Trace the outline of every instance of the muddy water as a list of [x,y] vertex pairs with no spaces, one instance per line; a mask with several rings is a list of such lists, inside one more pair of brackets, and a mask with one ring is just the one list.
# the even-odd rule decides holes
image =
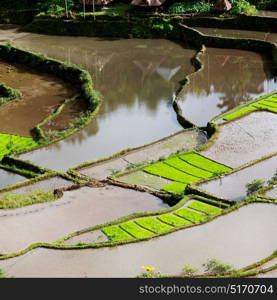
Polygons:
[[[62,170],[86,161],[90,161],[110,155],[125,148],[139,146],[168,135],[180,129],[175,113],[172,108],[171,102],[180,80],[193,71],[190,61],[195,52],[175,43],[164,40],[120,40],[79,37],[61,37],[37,35],[30,35],[16,40],[15,44],[40,52],[56,58],[79,64],[89,71],[92,75],[96,89],[102,93],[104,100],[99,113],[89,126],[78,133],[48,147],[22,156],[47,167]],[[191,84],[183,90],[180,103],[184,116],[197,125],[205,125],[213,117],[232,108],[245,101],[269,91],[274,90],[275,86],[270,70],[270,63],[258,54],[246,51],[219,49],[209,49],[207,54],[203,58],[205,66],[203,71],[192,77]]]
[[219,179],[210,181],[205,183],[198,186],[209,192],[228,199],[236,201],[240,201],[246,197],[246,184],[252,182],[253,180],[260,179],[267,181],[273,176],[276,170],[277,162],[277,156],[271,158],[256,164],[252,166],[232,174]]
[[150,266],[154,267],[163,274],[173,275],[180,273],[184,264],[192,264],[201,269],[201,264],[205,262],[210,258],[216,258],[226,263],[232,264],[237,268],[243,267],[270,255],[277,247],[276,237],[277,231],[276,222],[277,206],[270,204],[252,204],[244,207],[232,213],[218,218],[207,224],[179,231],[150,241],[111,248],[90,250],[60,251],[41,249],[34,251],[22,257],[0,262],[0,268],[4,269],[10,276],[21,277],[126,277],[134,277],[142,273],[141,266]]
[[92,74],[95,88],[102,94],[104,99],[99,113],[91,124],[78,133],[60,142],[30,154],[22,156],[49,167],[62,170],[86,161],[91,161],[101,157],[108,156],[125,148],[140,146],[169,135],[181,129],[172,106],[172,100],[181,80],[194,69],[189,61],[196,51],[190,49],[186,49],[181,45],[165,40],[110,40],[81,37],[63,37],[31,35],[15,41],[16,45],[23,46],[36,51],[42,52],[52,57],[81,65]]
[[182,90],[178,97],[178,102],[182,111],[182,115],[191,122],[201,126],[205,126],[214,117],[233,108],[242,103],[266,93],[276,90],[277,86],[275,79],[271,72],[270,61],[266,58],[257,53],[247,51],[227,49],[208,48],[206,53],[200,58],[204,65],[204,69],[192,75],[190,84]]
[[66,98],[70,97],[75,93],[71,87],[60,80],[52,76],[40,74],[34,70],[18,65],[11,65],[0,61],[0,81],[10,87],[21,91],[23,95],[19,100],[12,101],[0,108],[0,132],[29,137],[31,136],[31,131],[35,126],[39,122],[54,111]]
[[17,174],[6,171],[7,170],[0,169],[0,189],[10,185],[16,184],[23,181],[27,180],[26,178]]
[[277,43],[277,33],[260,32],[247,30],[241,30],[227,29],[207,28],[199,27],[195,27],[195,29],[205,34],[210,35],[223,37],[242,38],[256,39],[270,42]]
[[277,11],[273,11],[259,10],[257,15],[260,16],[269,17],[273,17],[277,18]]
[[82,112],[86,111],[88,107],[84,100],[82,99],[76,99],[72,101],[68,103],[67,103],[61,112],[58,116],[48,121],[45,125],[41,126],[41,129],[47,132],[48,131],[56,130],[57,131],[61,131],[65,130],[69,128],[71,124],[74,124],[79,116],[80,116]]
[[137,212],[154,211],[164,209],[168,207],[162,200],[149,194],[116,187],[92,188],[85,187],[77,190],[69,191],[64,193],[63,197],[56,201],[28,206],[16,209],[4,209],[0,211],[0,218],[1,222],[0,231],[0,252],[11,252],[23,249],[33,242],[44,241],[52,242],[70,233],[95,225],[108,222],[127,215]]

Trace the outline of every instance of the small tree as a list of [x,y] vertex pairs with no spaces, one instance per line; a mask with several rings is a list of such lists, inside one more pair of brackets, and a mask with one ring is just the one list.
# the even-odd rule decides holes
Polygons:
[[198,272],[198,268],[190,264],[185,264],[187,265],[184,265],[183,270],[183,272],[185,275],[189,275],[190,276],[197,272]]
[[205,272],[207,273],[220,274],[235,270],[233,265],[226,264],[214,258],[210,258],[212,259],[208,259],[207,262],[203,264],[204,269],[205,267]]
[[251,182],[247,184],[246,185],[247,192],[247,196],[254,194],[256,192],[264,186],[264,180],[260,179],[256,179]]

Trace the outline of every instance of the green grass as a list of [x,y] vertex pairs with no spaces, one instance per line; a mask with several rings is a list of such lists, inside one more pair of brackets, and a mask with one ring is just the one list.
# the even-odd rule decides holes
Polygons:
[[188,184],[185,184],[177,182],[171,182],[173,183],[169,183],[169,184],[162,187],[161,190],[174,193],[179,194],[180,194],[184,193],[185,189],[187,185]]
[[133,237],[126,232],[122,229],[119,227],[115,225],[111,226],[105,227],[101,229],[104,234],[106,234],[111,241],[115,241],[130,240],[134,239],[134,237]]
[[172,229],[172,227],[157,220],[156,218],[152,217],[145,217],[135,220],[136,223],[145,228],[157,234],[161,234],[162,233],[167,232]]
[[174,157],[167,159],[163,162],[178,169],[182,171],[190,174],[197,177],[204,178],[208,178],[213,176],[214,175],[210,172],[203,170],[191,165],[188,163],[177,157]]
[[153,235],[153,233],[139,226],[133,222],[131,221],[130,221],[120,224],[121,229],[122,228],[136,238],[147,238]]
[[224,173],[229,171],[232,170],[231,168],[223,165],[219,163],[213,161],[199,154],[192,152],[180,156],[180,158],[188,162],[193,165],[201,168],[210,172],[215,173]]
[[1,197],[0,200],[0,209],[14,208],[18,208],[21,207],[38,203],[41,203],[53,201],[58,199],[58,198],[52,191],[48,191],[38,190],[39,191],[34,191],[30,194],[24,194],[8,193]]
[[192,225],[191,224],[190,222],[183,219],[179,217],[172,214],[165,214],[158,216],[158,220],[159,219],[164,222],[172,226],[177,227],[188,225]]
[[28,149],[30,149],[39,145],[31,138],[18,136],[6,134],[1,134],[0,132],[0,159],[1,159],[7,154],[11,152],[15,152],[24,151]]
[[187,208],[181,208],[177,210],[173,213],[176,214],[178,216],[182,217],[196,224],[207,219],[207,216],[204,215],[200,213],[194,211]]
[[144,169],[145,172],[162,177],[179,182],[186,183],[190,183],[199,180],[199,178],[193,176],[185,173],[167,165],[163,163],[159,162],[151,165],[145,168]]
[[223,210],[219,208],[199,201],[195,201],[188,205],[189,208],[192,208],[205,213],[209,215],[216,215],[221,213],[222,211]]

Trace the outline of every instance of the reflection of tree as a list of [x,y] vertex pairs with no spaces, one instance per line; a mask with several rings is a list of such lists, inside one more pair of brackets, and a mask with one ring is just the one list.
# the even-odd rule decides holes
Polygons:
[[204,64],[204,69],[191,77],[191,82],[188,87],[182,91],[182,99],[185,100],[191,94],[193,94],[204,97],[214,94],[220,94],[217,106],[224,112],[254,97],[253,94],[258,95],[265,92],[265,81],[272,79],[272,75],[270,71],[270,67],[267,62],[262,57],[257,54],[245,51],[221,49],[208,49],[207,54],[201,58]]
[[[104,101],[102,105],[99,118],[103,113],[115,111],[121,107],[133,107],[136,103],[135,99],[139,99],[140,105],[145,105],[150,110],[155,111],[159,105],[160,101],[166,101],[171,100],[174,93],[178,86],[178,82],[188,74],[194,70],[189,61],[194,53],[193,49],[187,51],[178,45],[171,44],[167,41],[161,40],[157,41],[133,40],[104,40],[100,42],[94,39],[85,38],[57,38],[51,37],[51,43],[48,38],[44,39],[39,36],[39,39],[33,38],[28,46],[28,39],[26,45],[23,40],[23,45],[56,58],[80,65],[89,71],[92,75],[94,86],[104,97]],[[170,80],[168,80],[160,74],[162,70],[169,70],[171,74]]]

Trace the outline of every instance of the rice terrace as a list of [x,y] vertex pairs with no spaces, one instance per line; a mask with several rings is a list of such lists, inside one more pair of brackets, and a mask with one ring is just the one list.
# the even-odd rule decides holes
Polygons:
[[277,277],[277,14],[276,0],[200,0],[175,1],[171,0],[20,0],[0,0],[0,278],[29,277],[133,277],[255,277]]

